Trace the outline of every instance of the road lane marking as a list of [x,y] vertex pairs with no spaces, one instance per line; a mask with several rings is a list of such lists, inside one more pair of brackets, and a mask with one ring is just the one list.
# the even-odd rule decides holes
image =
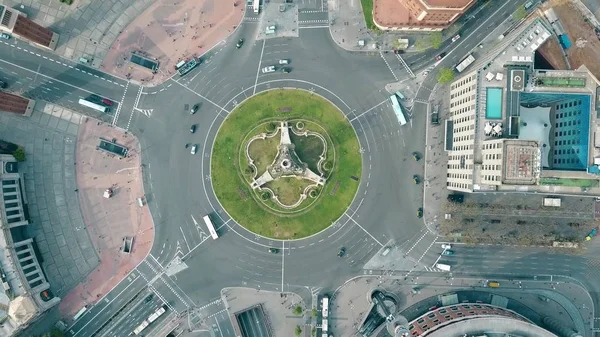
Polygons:
[[229,111],[224,108],[213,101],[195,91],[185,85],[180,83],[176,81],[173,81],[182,87],[195,94],[199,97],[215,106],[216,107],[223,111],[227,114],[229,114]]
[[284,278],[285,260],[285,241],[282,241],[282,259],[281,278],[281,292],[285,291],[284,290]]
[[119,116],[123,103],[124,102],[126,93],[130,82],[128,81],[123,94],[121,101],[118,106],[117,110],[115,113],[115,115],[111,124],[113,125],[111,126],[115,126]]
[[385,58],[383,52],[380,52],[380,55],[381,57],[384,61],[397,83],[397,81],[399,81],[397,76],[395,74],[387,60]]
[[372,235],[357,222],[346,212],[344,214],[353,222],[368,235],[382,247],[384,247],[384,245],[380,242]]
[[253,96],[256,92],[257,84],[258,83],[258,79],[260,72],[261,68],[262,58],[264,53],[265,43],[266,45],[266,40],[263,40],[263,45],[261,50],[261,54],[259,60],[255,82],[253,92]]
[[134,114],[134,112],[137,108],[137,106],[139,103],[139,102],[143,88],[143,86],[140,86],[138,92],[134,105],[131,111],[131,112],[125,131],[128,131]]
[[180,225],[180,230],[186,244],[188,251],[192,251],[191,250],[186,237],[183,231],[181,226]]
[[385,99],[385,100],[381,102],[369,109],[365,111],[359,115],[358,115],[354,118],[349,121],[351,122],[362,116],[367,113],[383,104],[387,102],[388,100],[389,99]]
[[74,332],[73,337],[77,336],[84,328],[92,322],[94,322],[95,318],[107,308],[109,304],[116,300],[123,293],[141,276],[138,275],[118,294],[111,300],[89,321],[80,329],[75,334]]

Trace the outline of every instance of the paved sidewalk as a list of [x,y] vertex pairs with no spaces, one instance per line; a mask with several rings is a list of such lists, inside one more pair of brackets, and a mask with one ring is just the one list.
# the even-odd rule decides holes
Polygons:
[[[109,125],[90,118],[85,118],[79,130],[76,154],[77,186],[81,208],[86,228],[96,251],[100,258],[100,264],[85,280],[66,295],[60,305],[61,316],[69,319],[86,304],[93,304],[120,282],[138,263],[142,261],[150,250],[154,236],[152,219],[147,206],[140,207],[135,199],[144,196],[139,153],[140,145],[135,137]],[[96,148],[100,137],[109,140],[115,139],[117,143],[128,148],[129,152],[126,158],[121,159]],[[132,254],[121,253],[122,238],[126,236],[135,236]],[[104,190],[113,187],[114,195],[108,199],[103,197]]]
[[3,0],[4,5],[16,8],[25,13],[32,19],[43,26],[49,27],[60,35],[56,52],[59,56],[78,61],[81,56],[91,60],[90,66],[98,67],[111,45],[128,24],[148,7],[154,0],[138,0],[134,1],[118,0],[75,0],[71,6],[56,0]]
[[[237,28],[244,16],[246,0],[158,0],[128,26],[111,47],[100,69],[120,77],[128,78],[149,85],[154,85],[163,82],[175,73],[175,65],[180,61],[190,57],[202,55],[223,41]],[[145,57],[159,62],[159,71],[154,75],[151,70],[129,62],[131,52],[135,52]]]

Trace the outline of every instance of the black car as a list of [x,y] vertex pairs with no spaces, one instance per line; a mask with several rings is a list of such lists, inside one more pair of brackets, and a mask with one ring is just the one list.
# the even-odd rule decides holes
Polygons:
[[269,248],[269,252],[275,254],[279,253],[279,249],[275,248]]
[[237,50],[238,49],[242,47],[244,42],[244,39],[239,39],[236,45]]
[[420,182],[420,177],[417,175],[413,175],[413,181],[415,184],[419,184]]
[[422,218],[423,216],[423,208],[421,207],[422,208],[418,208],[417,212],[417,216],[418,218]]
[[193,133],[191,134],[195,133],[196,129],[196,125],[195,124],[191,126],[190,129],[190,133]]
[[346,256],[345,255],[346,251],[345,247],[341,247],[338,252],[337,256],[340,257]]
[[284,73],[289,73],[291,72],[291,68],[287,67],[285,67],[280,70]]
[[196,104],[191,108],[190,113],[193,114],[194,114],[199,110],[200,104]]
[[446,52],[442,52],[442,53],[437,56],[436,56],[435,60],[438,61],[439,61],[446,56]]
[[417,152],[413,152],[412,155],[413,160],[415,161],[419,161],[421,158],[420,154]]

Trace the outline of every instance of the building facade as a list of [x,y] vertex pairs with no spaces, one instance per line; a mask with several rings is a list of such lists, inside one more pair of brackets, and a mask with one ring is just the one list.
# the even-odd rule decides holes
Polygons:
[[429,31],[441,31],[453,23],[472,6],[476,3],[476,0],[374,0],[373,22],[382,30]]

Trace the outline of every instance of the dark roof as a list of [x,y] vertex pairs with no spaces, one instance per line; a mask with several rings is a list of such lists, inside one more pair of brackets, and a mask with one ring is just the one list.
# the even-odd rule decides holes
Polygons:
[[5,167],[5,171],[8,173],[18,173],[18,163],[16,162],[6,162]]
[[41,45],[49,47],[52,41],[52,37],[54,33],[49,29],[39,25],[30,19],[23,16],[19,15],[15,23],[13,30],[14,33],[24,38],[37,43]]
[[0,92],[0,111],[12,112],[19,114],[25,114],[27,111],[27,107],[29,103],[29,99],[19,96],[4,92]]

